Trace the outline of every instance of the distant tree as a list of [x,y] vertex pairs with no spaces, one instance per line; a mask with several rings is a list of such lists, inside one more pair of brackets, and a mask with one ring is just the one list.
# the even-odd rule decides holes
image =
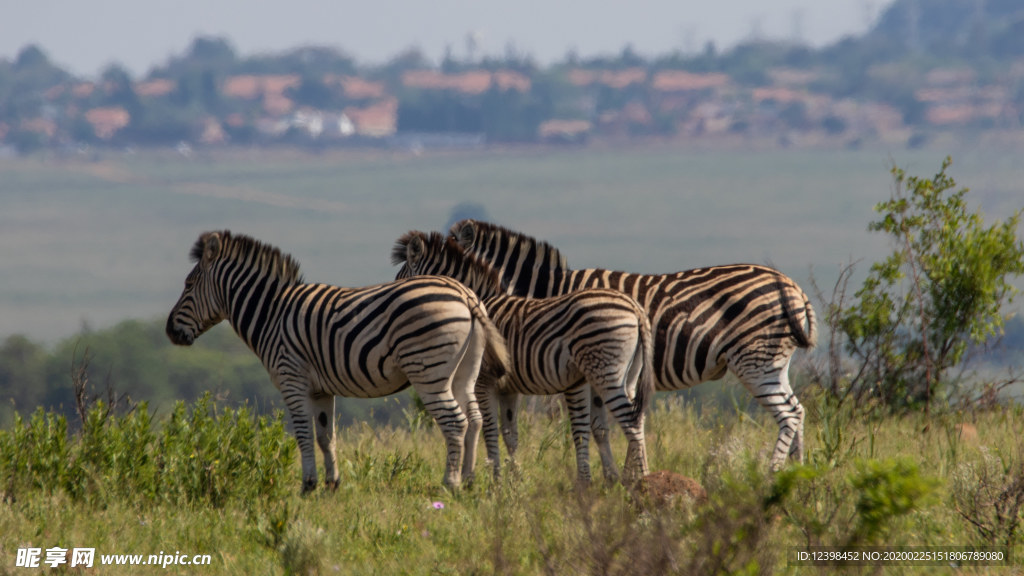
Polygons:
[[34,44],[30,44],[21,49],[18,53],[13,64],[11,79],[13,83],[12,88],[15,92],[12,97],[22,99],[29,97],[28,92],[43,91],[53,86],[70,79],[71,75],[50,62],[49,58],[41,48]]
[[189,49],[186,58],[197,64],[205,66],[220,66],[229,65],[235,62],[236,58],[235,50],[226,38],[200,36],[194,39]]
[[102,93],[101,104],[107,106],[122,106],[131,114],[139,114],[142,107],[138,97],[134,90],[131,75],[123,66],[113,64],[106,67],[101,74],[100,80]]
[[304,74],[298,86],[288,89],[285,94],[300,106],[308,106],[319,109],[339,108],[343,106],[341,95],[335,90],[328,86],[320,75]]
[[358,71],[354,60],[349,56],[336,48],[323,46],[304,46],[285,53],[279,60],[285,67],[278,73],[295,73],[322,76],[326,74],[356,74]]
[[15,71],[20,72],[43,69],[48,69],[52,67],[48,57],[44,51],[38,46],[34,44],[30,44],[21,49],[16,56],[14,63],[14,67]]
[[174,57],[164,66],[155,68],[150,75],[154,77],[164,77],[175,78],[187,73],[194,73],[198,70],[213,70],[224,73],[238,66],[238,61],[234,50],[229,41],[224,38],[199,36],[195,38],[187,50],[184,56]]
[[993,57],[1002,60],[1022,55],[1022,22],[1024,18],[1024,5],[1017,0],[987,0],[983,2],[972,0],[894,0],[882,13],[873,29],[857,42],[865,46],[884,44],[891,48],[898,46],[897,56],[910,51],[938,58],[961,57],[977,61]]
[[389,60],[383,65],[371,70],[369,76],[388,81],[397,85],[403,73],[410,70],[418,70],[431,68],[432,64],[421,49],[417,47],[411,47],[404,50]]
[[397,128],[398,132],[448,132],[479,133],[484,129],[479,100],[471,99],[450,91],[419,91],[402,98],[399,102]]
[[570,48],[565,54],[563,58],[562,64],[563,66],[572,68],[579,67],[581,63],[581,58],[578,52],[575,48]]
[[100,83],[112,90],[122,91],[131,89],[132,84],[132,80],[130,72],[122,66],[118,64],[111,64],[104,68],[100,76]]
[[202,118],[205,114],[201,108],[196,106],[186,107],[176,106],[169,102],[150,102],[131,118],[129,126],[117,133],[118,143],[149,145],[172,145],[182,141],[190,141],[196,136]]
[[447,74],[458,72],[462,69],[462,66],[455,56],[451,44],[446,44],[440,67],[441,71]]
[[617,64],[619,67],[626,68],[642,66],[646,64],[645,60],[636,52],[632,44],[626,44],[621,51],[619,55]]
[[70,125],[68,128],[68,132],[73,141],[79,143],[92,143],[97,140],[94,127],[86,118],[85,116],[80,114],[73,117],[70,121]]
[[31,341],[23,336],[15,335],[9,337],[0,344],[0,391],[0,405],[12,405],[23,412],[27,413],[42,402],[45,392],[45,373],[43,368],[47,357],[46,350],[39,344]]
[[481,129],[490,141],[519,142],[531,141],[536,138],[538,127],[547,116],[541,103],[534,99],[530,93],[524,93],[513,89],[503,90],[494,85],[481,97]]

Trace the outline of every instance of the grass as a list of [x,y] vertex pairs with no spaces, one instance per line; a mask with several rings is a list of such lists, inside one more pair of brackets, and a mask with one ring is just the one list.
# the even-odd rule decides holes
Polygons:
[[[67,437],[64,451],[23,450],[24,466],[0,465],[0,479],[6,483],[0,512],[0,571],[11,571],[18,547],[95,547],[98,554],[211,554],[213,565],[192,571],[210,574],[619,574],[799,573],[787,560],[787,550],[816,545],[962,546],[1007,545],[1020,551],[1019,508],[1007,515],[999,496],[1016,494],[1024,474],[1020,443],[1024,422],[1019,407],[966,415],[946,413],[927,421],[917,415],[899,417],[864,414],[833,408],[815,394],[807,394],[808,465],[791,467],[773,477],[765,469],[776,431],[766,415],[743,416],[710,408],[699,410],[668,397],[659,399],[649,418],[648,443],[652,470],[669,469],[697,479],[709,492],[706,504],[674,503],[659,507],[615,484],[580,490],[575,486],[573,450],[563,415],[523,414],[519,472],[495,481],[483,465],[475,485],[452,494],[441,488],[443,464],[442,438],[435,427],[411,418],[408,426],[375,428],[363,423],[339,430],[338,455],[341,482],[338,491],[299,496],[300,472],[295,452],[265,449],[293,439],[270,422],[254,444],[255,416],[199,405],[181,408],[177,425],[171,417],[153,425],[149,444],[134,451],[158,462],[187,457],[191,445],[198,446],[201,467],[152,467],[152,473],[183,484],[174,489],[139,474],[129,478],[118,464],[92,464],[96,475],[78,491],[53,481],[82,457],[84,431]],[[138,415],[110,418],[104,451],[115,457],[94,462],[115,462],[129,435],[117,432]],[[30,420],[0,433],[0,448],[12,449],[11,439],[34,425]],[[216,471],[214,481],[188,489],[202,471]],[[968,418],[978,435],[962,438],[956,426]],[[616,433],[614,449],[621,458],[625,451],[625,439]],[[919,567],[894,567],[886,573],[920,573]],[[147,484],[164,487],[155,493],[136,488]],[[107,567],[102,573],[128,573],[132,570]],[[61,437],[39,430],[38,439]],[[65,454],[63,462],[51,462],[56,453]],[[48,459],[50,468],[32,471]],[[251,481],[262,470],[264,483]]]

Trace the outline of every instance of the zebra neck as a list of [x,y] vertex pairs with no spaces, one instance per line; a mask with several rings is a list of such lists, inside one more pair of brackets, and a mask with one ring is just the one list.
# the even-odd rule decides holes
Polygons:
[[538,267],[534,268],[523,267],[517,271],[514,267],[508,267],[501,270],[503,280],[507,286],[507,293],[513,295],[534,298],[548,298],[566,293],[574,283],[574,277],[577,271],[559,267],[555,268]]
[[277,277],[264,275],[255,275],[238,279],[230,284],[227,291],[227,299],[229,311],[228,320],[236,332],[254,352],[259,355],[265,343],[266,334],[273,332],[267,328],[273,324],[280,312],[281,296],[288,284],[282,282]]
[[450,262],[436,273],[448,276],[460,282],[470,289],[481,299],[485,299],[504,293],[499,278],[490,271],[492,270],[466,260]]

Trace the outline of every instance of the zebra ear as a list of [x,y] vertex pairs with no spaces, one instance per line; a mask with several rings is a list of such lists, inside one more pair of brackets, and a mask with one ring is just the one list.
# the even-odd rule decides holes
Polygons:
[[221,248],[221,235],[217,232],[211,232],[204,238],[203,249],[203,261],[208,263],[215,259],[219,255]]
[[421,258],[425,250],[424,239],[419,235],[412,235],[406,246],[406,260],[409,264],[413,264]]
[[466,220],[459,226],[454,235],[458,243],[464,250],[468,250],[472,246],[476,233],[476,228],[475,223],[471,220]]

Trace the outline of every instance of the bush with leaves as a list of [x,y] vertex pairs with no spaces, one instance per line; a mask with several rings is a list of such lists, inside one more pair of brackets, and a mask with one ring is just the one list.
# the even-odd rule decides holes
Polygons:
[[956,182],[946,173],[952,162],[947,156],[940,171],[932,179],[909,176],[897,166],[891,170],[896,184],[892,198],[874,207],[882,219],[871,223],[869,229],[889,235],[896,249],[884,260],[873,264],[851,307],[830,309],[831,322],[846,337],[848,353],[859,367],[848,387],[865,389],[892,409],[929,408],[933,399],[950,397],[960,382],[950,374],[963,362],[970,344],[980,345],[1003,332],[1003,309],[1017,292],[1011,280],[1024,272],[1024,243],[1016,236],[1022,212],[1018,211],[1005,221],[987,225],[981,211],[970,211],[966,200],[967,188],[956,189]]
[[5,500],[15,500],[23,492],[42,490],[48,493],[63,492],[73,499],[102,505],[115,499],[175,503],[205,502],[218,508],[235,499],[279,498],[288,492],[295,469],[295,442],[286,432],[282,413],[273,418],[253,416],[246,407],[218,410],[206,395],[189,407],[179,401],[170,416],[155,427],[145,403],[123,416],[113,415],[102,402],[95,402],[87,411],[80,431],[69,436],[66,417],[38,408],[26,422],[18,415],[10,429],[0,430],[0,490]]

